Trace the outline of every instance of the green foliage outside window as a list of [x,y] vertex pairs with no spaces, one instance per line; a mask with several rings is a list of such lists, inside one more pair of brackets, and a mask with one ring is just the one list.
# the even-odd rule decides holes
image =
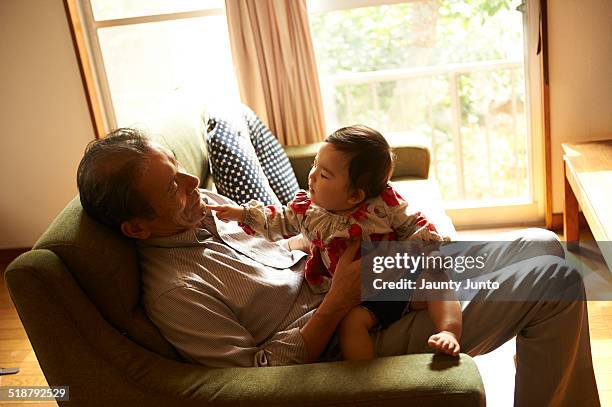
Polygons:
[[[473,199],[524,198],[528,196],[526,103],[523,61],[523,37],[522,14],[515,10],[521,1],[501,0],[423,0],[399,4],[360,8],[312,14],[310,19],[330,130],[339,126],[357,123],[366,124],[388,133],[418,133],[430,139],[434,156],[433,173],[439,181],[445,200]],[[454,75],[447,72],[408,78],[391,77],[387,80],[368,80],[358,83],[335,84],[334,80],[345,74],[442,66],[452,64],[469,64],[485,61],[521,61],[520,64],[487,71],[461,70]],[[454,79],[456,83],[459,120],[454,117],[452,83]],[[462,160],[464,192],[460,192],[456,160]],[[458,152],[456,148],[457,122],[463,148]]]

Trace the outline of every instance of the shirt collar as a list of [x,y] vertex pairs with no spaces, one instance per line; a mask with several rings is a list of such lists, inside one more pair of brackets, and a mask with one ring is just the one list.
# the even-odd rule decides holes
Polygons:
[[198,245],[213,237],[212,233],[200,224],[195,228],[189,229],[173,235],[167,236],[154,237],[147,239],[138,241],[138,244],[145,246],[168,247],[176,247],[193,246]]

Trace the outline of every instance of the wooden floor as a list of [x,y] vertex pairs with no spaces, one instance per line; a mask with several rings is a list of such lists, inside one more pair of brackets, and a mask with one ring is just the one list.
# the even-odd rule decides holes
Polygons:
[[[0,367],[4,368],[13,367],[19,367],[21,371],[17,374],[0,376],[0,386],[46,386],[47,382],[44,376],[13,304],[10,298],[4,282],[3,274],[6,264],[0,264],[2,276],[0,280]],[[35,406],[39,407],[48,406],[57,406],[56,402],[0,402],[0,406]]]
[[[0,376],[0,386],[45,386],[47,383],[5,286],[3,277],[0,281],[0,367],[20,367],[20,374]],[[602,406],[612,406],[612,302],[597,301],[588,303],[592,352],[595,370]],[[514,343],[510,342],[493,352],[475,359],[482,373],[487,391],[487,405],[494,407],[512,406],[512,387],[508,383],[513,383],[514,371],[513,357],[514,353]],[[56,402],[24,403],[0,402],[0,406],[30,405],[35,406],[57,406]],[[494,231],[463,231],[458,234],[466,240],[473,236],[480,236]],[[6,265],[0,263],[0,270],[3,274]]]

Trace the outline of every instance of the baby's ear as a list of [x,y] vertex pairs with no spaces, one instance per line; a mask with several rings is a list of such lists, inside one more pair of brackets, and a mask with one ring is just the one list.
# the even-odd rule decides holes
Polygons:
[[359,188],[355,188],[351,194],[349,198],[349,203],[352,205],[356,205],[360,203],[365,199],[366,195],[365,191],[363,189]]

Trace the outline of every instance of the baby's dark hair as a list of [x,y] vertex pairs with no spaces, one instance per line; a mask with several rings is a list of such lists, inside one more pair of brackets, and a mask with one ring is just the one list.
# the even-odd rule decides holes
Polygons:
[[384,189],[391,176],[393,165],[394,156],[390,147],[383,135],[377,131],[364,125],[354,125],[340,128],[326,138],[325,142],[330,143],[337,150],[347,155],[350,161],[349,166],[349,176],[352,188],[361,189],[365,192],[366,198],[378,196]]

